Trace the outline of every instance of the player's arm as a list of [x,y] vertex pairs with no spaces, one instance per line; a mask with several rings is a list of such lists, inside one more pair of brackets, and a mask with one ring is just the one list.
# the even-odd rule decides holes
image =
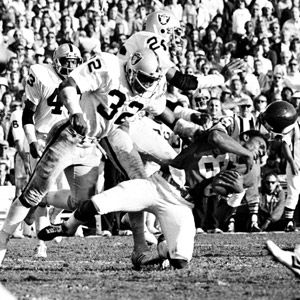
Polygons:
[[166,75],[167,81],[172,85],[176,87],[181,90],[195,90],[203,88],[209,88],[217,86],[224,85],[225,81],[229,80],[233,74],[244,68],[245,62],[240,59],[236,59],[228,64],[222,69],[221,74],[202,76],[197,76],[193,75],[185,74],[179,71],[174,67],[169,69]]
[[245,157],[247,166],[247,171],[251,170],[253,165],[254,160],[253,153],[247,149],[243,147],[240,143],[235,140],[226,133],[220,130],[216,129],[212,129],[209,134],[208,137],[208,143],[224,152],[225,153],[231,153],[241,157]]
[[282,150],[283,154],[287,161],[290,165],[292,169],[292,171],[294,175],[298,175],[299,174],[300,166],[298,166],[293,157],[292,154],[291,150],[288,144],[284,141],[283,140],[282,146]]
[[81,93],[75,81],[72,77],[68,77],[65,81],[60,84],[59,89],[58,99],[67,109],[70,115],[70,121],[73,128],[79,135],[85,136],[88,130],[87,122],[84,119],[83,112],[80,106],[80,99],[79,94]]
[[25,102],[25,106],[23,110],[22,119],[22,125],[30,148],[30,152],[33,158],[38,158],[42,154],[40,153],[37,141],[34,123],[34,115],[37,107],[42,98],[42,93],[44,86],[41,82],[40,79],[44,72],[43,68],[39,65],[33,65],[30,69],[28,79],[26,80],[25,91],[26,96],[27,100]]

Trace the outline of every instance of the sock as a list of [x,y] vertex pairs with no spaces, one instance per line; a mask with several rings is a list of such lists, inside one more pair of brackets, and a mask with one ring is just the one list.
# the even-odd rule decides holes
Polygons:
[[251,223],[257,223],[258,222],[258,218],[257,214],[252,214],[251,217]]
[[50,223],[48,215],[48,210],[46,206],[38,206],[36,210],[35,215],[36,229],[37,233],[42,229],[50,225]]
[[135,213],[128,213],[129,217],[131,226],[131,229],[133,233],[134,247],[134,251],[139,251],[143,252],[148,250],[148,247],[145,239],[144,232],[145,228],[144,219],[144,213],[142,212],[139,212]]
[[54,191],[48,192],[46,196],[44,197],[43,202],[47,203],[47,204],[55,207],[58,208],[69,210],[73,210],[75,208],[71,208],[69,204],[70,190],[61,190],[57,191]]
[[15,201],[13,201],[11,205],[6,218],[3,225],[2,230],[3,231],[7,233],[8,235],[12,235],[13,233],[21,222],[23,221],[27,214],[29,210],[29,208],[23,206],[18,197]]
[[284,210],[284,217],[287,222],[292,221],[293,221],[294,213],[294,209],[292,209],[285,207]]

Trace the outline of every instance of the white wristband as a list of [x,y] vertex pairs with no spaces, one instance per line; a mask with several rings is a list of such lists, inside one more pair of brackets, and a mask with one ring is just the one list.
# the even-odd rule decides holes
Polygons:
[[33,143],[31,142],[36,142],[37,140],[36,135],[35,128],[33,124],[26,124],[23,126],[26,137],[29,144]]

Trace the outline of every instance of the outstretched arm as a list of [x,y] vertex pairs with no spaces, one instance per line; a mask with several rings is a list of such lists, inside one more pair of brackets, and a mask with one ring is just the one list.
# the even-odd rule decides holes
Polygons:
[[219,149],[223,152],[228,153],[232,153],[242,157],[246,157],[247,172],[252,169],[253,164],[254,162],[254,158],[252,152],[242,146],[242,145],[227,134],[226,133],[219,130],[211,130],[211,131],[208,137],[208,142],[212,145]]
[[226,81],[230,79],[236,73],[244,68],[245,62],[241,59],[236,59],[227,64],[221,71],[221,74],[214,75],[200,76],[191,75],[182,73],[174,68],[174,67],[169,69],[166,75],[167,81],[172,85],[176,87],[181,90],[195,90],[204,88],[208,88],[217,86],[224,85]]

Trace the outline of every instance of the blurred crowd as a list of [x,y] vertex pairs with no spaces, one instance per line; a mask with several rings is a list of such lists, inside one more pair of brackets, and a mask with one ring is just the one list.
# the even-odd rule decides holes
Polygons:
[[147,15],[155,10],[162,9],[170,10],[181,22],[183,48],[179,49],[170,49],[171,58],[183,73],[206,75],[220,72],[224,66],[234,58],[243,58],[248,65],[234,76],[222,87],[200,90],[196,93],[184,93],[171,86],[168,87],[168,101],[169,106],[177,102],[203,113],[202,125],[204,130],[216,123],[222,116],[233,116],[237,120],[241,132],[253,129],[260,130],[269,141],[268,152],[261,164],[259,207],[252,210],[245,199],[245,205],[237,210],[226,228],[220,229],[218,225],[211,221],[211,205],[207,204],[199,213],[199,208],[195,209],[197,233],[248,230],[244,215],[247,214],[247,220],[256,220],[257,228],[251,227],[251,231],[270,230],[283,230],[287,227],[282,221],[288,214],[285,209],[285,202],[287,191],[285,172],[288,162],[282,151],[281,142],[282,136],[269,134],[259,121],[259,114],[273,101],[282,100],[290,102],[299,112],[300,108],[300,9],[299,0],[170,0],[161,1],[157,0],[110,0],[106,3],[98,0],[3,0],[0,4],[0,167],[1,185],[14,184],[14,142],[10,133],[11,129],[10,114],[17,109],[22,109],[25,99],[24,89],[30,65],[37,63],[52,63],[52,54],[59,44],[69,42],[75,44],[80,50],[84,62],[101,50],[116,54],[124,41],[135,32],[143,30],[143,24]]

